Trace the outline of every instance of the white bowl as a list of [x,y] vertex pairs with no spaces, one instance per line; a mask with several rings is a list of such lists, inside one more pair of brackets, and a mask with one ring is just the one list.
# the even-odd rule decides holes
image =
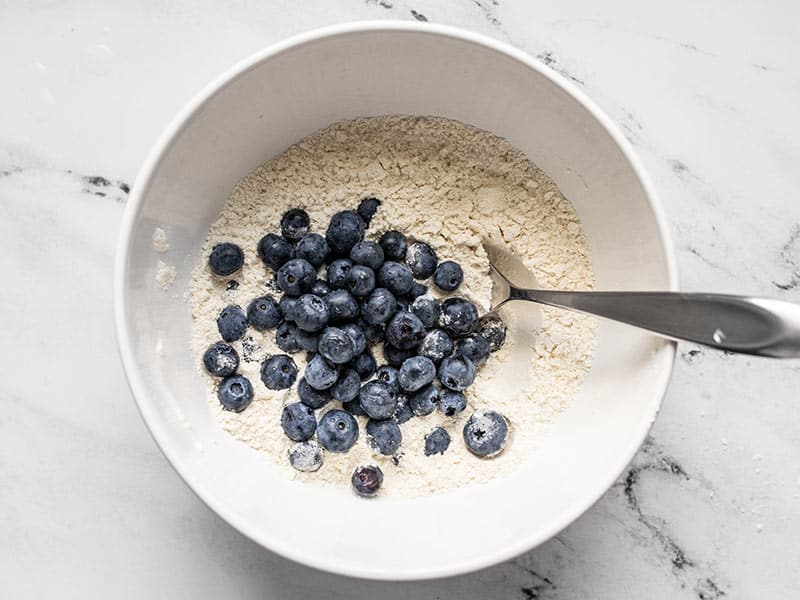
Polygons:
[[[224,433],[213,420],[190,348],[190,308],[184,297],[201,244],[233,185],[257,166],[310,133],[339,119],[386,114],[439,115],[475,125],[508,139],[550,175],[577,210],[589,240],[599,289],[676,289],[676,270],[667,227],[649,180],[620,132],[582,92],[524,53],[491,39],[449,27],[379,22],[336,26],[294,37],[240,62],[199,93],[172,123],[151,152],[133,188],[122,229],[115,272],[115,306],[120,352],[139,409],[156,442],[183,479],[214,511],[247,536],[279,554],[320,569],[359,577],[399,580],[449,576],[489,566],[535,547],[575,520],[609,488],[637,451],[657,414],[671,372],[676,346],[629,327],[604,322],[599,325],[596,358],[582,389],[531,458],[508,477],[444,494],[414,499],[383,498],[367,501],[355,497],[347,486],[327,488],[289,481],[254,451]],[[177,279],[166,294],[154,282],[159,259],[177,265]],[[151,238],[156,225],[168,230],[170,249],[166,255],[154,253]]]

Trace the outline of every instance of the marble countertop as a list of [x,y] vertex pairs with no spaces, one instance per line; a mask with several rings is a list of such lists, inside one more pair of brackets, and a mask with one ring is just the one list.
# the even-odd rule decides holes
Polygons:
[[800,413],[797,408],[800,361],[783,362],[726,355],[683,344],[663,410],[644,448],[614,487],[577,522],[537,550],[494,568],[454,579],[408,584],[363,582],[312,571],[267,552],[237,533],[206,508],[174,473],[151,440],[133,404],[117,354],[111,306],[111,274],[116,239],[129,188],[151,144],[179,108],[211,78],[242,57],[291,34],[319,26],[356,19],[414,19],[461,26],[511,42],[578,84],[619,124],[641,156],[660,193],[674,235],[683,289],[749,293],[800,301],[800,68],[799,6],[792,2],[703,2],[595,2],[583,0],[544,3],[515,0],[263,0],[132,2],[12,2],[0,3],[0,266],[4,275],[0,301],[4,318],[0,389],[0,577],[7,598],[404,598],[445,599],[790,598],[800,591]]

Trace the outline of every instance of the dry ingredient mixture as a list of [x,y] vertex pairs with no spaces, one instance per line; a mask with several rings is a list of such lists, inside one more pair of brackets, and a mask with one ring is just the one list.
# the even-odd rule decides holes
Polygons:
[[[381,203],[364,235],[373,242],[390,229],[431,245],[440,261],[453,260],[463,268],[463,282],[454,294],[443,293],[428,279],[428,294],[438,297],[463,296],[476,304],[482,314],[490,308],[491,284],[482,239],[502,241],[535,275],[542,288],[591,290],[594,280],[588,249],[575,211],[552,181],[519,151],[499,137],[452,120],[430,117],[389,116],[340,121],[306,138],[251,173],[234,188],[218,220],[212,225],[194,273],[190,297],[194,326],[193,349],[208,387],[207,399],[221,427],[294,477],[317,483],[348,486],[355,468],[367,464],[379,465],[385,476],[381,494],[416,496],[489,480],[505,473],[530,456],[540,436],[577,391],[590,365],[595,343],[595,321],[589,317],[543,306],[540,327],[534,332],[512,313],[504,315],[508,328],[507,342],[478,369],[474,383],[465,391],[468,408],[451,417],[437,410],[428,416],[412,417],[401,425],[402,445],[392,457],[378,454],[367,444],[366,417],[357,416],[360,433],[357,443],[346,453],[325,452],[322,467],[315,472],[300,472],[289,466],[288,451],[296,443],[286,437],[280,423],[283,406],[299,401],[296,382],[289,390],[269,391],[259,377],[264,358],[283,353],[275,343],[275,328],[260,332],[250,326],[242,339],[231,343],[242,360],[237,372],[251,381],[254,401],[242,412],[223,410],[217,395],[218,378],[210,376],[203,367],[203,353],[220,338],[216,320],[222,309],[235,304],[246,310],[252,299],[269,294],[280,300],[273,273],[256,254],[257,243],[267,232],[280,233],[281,215],[293,208],[305,209],[310,217],[310,231],[324,235],[331,217],[339,211],[355,208],[363,197],[379,198]],[[487,409],[497,411],[507,418],[511,430],[505,450],[494,458],[478,458],[466,448],[461,432],[472,413]],[[212,247],[231,242],[244,250],[244,267],[226,278],[211,274],[208,263]],[[443,454],[425,455],[425,439],[437,426],[445,429],[453,440]],[[301,378],[306,364],[306,352],[292,354]],[[339,403],[332,402],[316,412],[318,418]],[[385,363],[379,346],[373,351],[379,365]]]

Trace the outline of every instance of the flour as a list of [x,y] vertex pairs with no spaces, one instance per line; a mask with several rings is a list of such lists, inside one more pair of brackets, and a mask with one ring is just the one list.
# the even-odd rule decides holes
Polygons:
[[175,279],[177,274],[175,266],[164,262],[164,261],[159,260],[157,266],[155,277],[156,282],[163,291],[168,291]]
[[153,247],[156,252],[163,253],[167,252],[169,248],[169,244],[166,233],[164,229],[160,227],[156,227],[152,235],[152,243]]
[[[446,417],[438,411],[427,417],[415,417],[402,425],[403,443],[397,457],[375,456],[366,442],[366,419],[359,416],[360,438],[348,454],[325,453],[323,466],[316,472],[300,472],[290,467],[287,454],[293,444],[283,433],[279,423],[283,404],[298,400],[296,388],[277,392],[265,389],[258,371],[264,357],[281,352],[274,342],[275,331],[261,333],[249,328],[244,340],[232,343],[243,359],[239,371],[252,381],[254,402],[242,413],[223,412],[215,395],[216,380],[203,371],[201,356],[207,347],[220,339],[215,320],[221,309],[233,303],[245,308],[251,299],[269,292],[279,298],[270,272],[256,255],[257,241],[268,232],[278,232],[280,217],[288,208],[302,207],[310,214],[312,230],[323,234],[333,213],[357,206],[360,199],[371,195],[383,201],[365,236],[374,240],[391,228],[432,245],[441,260],[455,260],[464,268],[464,282],[456,293],[470,299],[484,311],[490,308],[491,289],[487,256],[480,242],[487,237],[500,240],[535,274],[542,287],[561,289],[592,289],[594,282],[588,248],[574,210],[550,179],[503,139],[449,119],[389,116],[340,122],[313,134],[244,178],[233,190],[219,219],[212,226],[192,278],[191,303],[194,326],[193,350],[202,376],[208,385],[208,402],[222,428],[284,469],[287,477],[348,487],[352,470],[359,464],[378,463],[385,475],[382,494],[415,496],[484,481],[503,474],[531,456],[539,437],[575,394],[589,368],[595,344],[595,321],[589,317],[543,306],[539,331],[532,332],[530,322],[515,314],[506,315],[509,331],[507,343],[480,368],[475,383],[467,390],[468,408],[455,417]],[[514,433],[503,453],[493,459],[479,459],[466,450],[461,431],[472,412],[483,409],[495,410],[506,416]],[[225,240],[240,245],[246,255],[243,270],[224,280],[211,275],[206,263],[212,246]],[[453,437],[449,449],[442,455],[424,456],[424,437],[440,425]],[[301,371],[306,366],[304,353],[292,355]],[[377,345],[372,351],[382,365],[382,349]],[[433,295],[445,297],[427,281]],[[319,417],[336,402],[317,411]]]

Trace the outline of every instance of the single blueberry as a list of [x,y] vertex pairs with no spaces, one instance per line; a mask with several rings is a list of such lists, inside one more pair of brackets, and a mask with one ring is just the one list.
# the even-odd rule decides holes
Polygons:
[[297,402],[286,405],[283,409],[280,422],[283,430],[287,437],[293,441],[298,442],[308,440],[314,434],[317,424],[313,409],[300,402]]
[[342,403],[342,409],[355,416],[367,416],[360,404],[360,398],[358,397],[348,402]]
[[317,441],[327,450],[333,452],[346,452],[354,445],[358,438],[359,434],[358,424],[354,417],[349,413],[343,410],[337,409],[331,409],[324,414],[319,420],[317,428]]
[[359,395],[361,385],[361,381],[357,372],[352,369],[346,369],[341,372],[337,382],[331,387],[331,397],[335,400],[342,403],[351,401]]
[[375,214],[381,204],[381,201],[373,197],[369,197],[361,200],[358,207],[357,212],[367,226],[371,223],[372,218]]
[[440,391],[432,384],[428,384],[408,397],[409,406],[414,414],[418,416],[423,416],[431,414],[437,407],[440,397]]
[[335,289],[328,294],[325,298],[329,308],[330,314],[330,322],[333,324],[352,320],[358,317],[360,310],[358,302],[349,291],[342,289]]
[[295,247],[295,256],[306,260],[316,268],[319,268],[324,262],[329,250],[324,237],[316,233],[306,233],[300,238]]
[[426,333],[425,327],[419,318],[409,312],[404,311],[396,313],[394,317],[390,320],[386,328],[385,336],[388,343],[401,350],[406,350],[417,347],[425,337]]
[[331,389],[319,390],[314,389],[307,381],[305,377],[302,377],[298,383],[298,395],[302,403],[313,409],[318,409],[326,405],[331,399]]
[[265,265],[276,271],[289,260],[294,258],[294,251],[291,245],[283,238],[275,234],[270,233],[261,238],[257,246],[257,253]]
[[476,332],[482,335],[489,343],[491,352],[495,352],[501,348],[505,342],[507,330],[505,322],[496,314],[491,313],[486,315],[479,320],[476,328]]
[[434,284],[441,290],[450,292],[455,290],[460,286],[463,281],[463,271],[460,265],[453,261],[444,261],[439,264],[434,273],[433,278]]
[[283,237],[290,242],[296,242],[302,238],[310,228],[310,220],[309,216],[305,210],[298,208],[294,208],[287,211],[282,217],[280,225]]
[[294,311],[299,300],[297,297],[291,296],[284,294],[280,299],[279,303],[278,303],[281,314],[285,320],[294,321],[295,317]]
[[227,377],[235,373],[239,365],[239,356],[235,349],[227,343],[223,342],[216,342],[209,347],[205,352],[203,356],[203,363],[207,371],[212,375],[220,377]]
[[438,372],[440,383],[451,390],[462,391],[471,385],[474,380],[476,373],[475,367],[471,360],[461,355],[453,355],[442,360]]
[[316,281],[316,270],[309,262],[304,259],[294,258],[287,262],[278,269],[278,285],[285,293],[294,296],[298,296],[310,292]]
[[391,456],[399,449],[402,442],[402,432],[397,422],[391,419],[383,420],[374,420],[370,419],[367,423],[366,428],[367,443],[373,451],[387,456]]
[[295,336],[300,347],[302,349],[308,352],[317,352],[318,350],[319,335],[316,333],[307,332],[297,328],[295,332]]
[[470,359],[476,367],[485,363],[490,353],[490,344],[480,333],[474,333],[456,341],[455,346],[454,353],[464,356]]
[[321,446],[315,440],[307,440],[307,441],[295,443],[288,451],[289,462],[294,469],[303,472],[315,472],[322,466],[324,458],[324,452]]
[[240,247],[232,243],[225,242],[214,246],[209,257],[209,265],[211,270],[215,275],[222,276],[228,276],[239,270],[244,265],[244,254]]
[[355,297],[364,297],[371,293],[375,288],[375,274],[371,268],[361,265],[354,265],[349,271],[346,278],[346,287]]
[[326,327],[330,319],[330,315],[329,306],[324,299],[312,294],[304,294],[299,298],[294,311],[294,319],[298,328],[308,332],[318,332]]
[[383,341],[384,337],[384,327],[380,324],[374,324],[368,323],[362,318],[357,321],[358,326],[363,330],[367,341],[370,344],[375,344]]
[[285,352],[292,354],[300,351],[302,348],[297,338],[297,327],[294,323],[284,322],[277,329],[275,338],[276,344],[279,348]]
[[232,375],[222,380],[219,384],[217,394],[219,400],[225,410],[236,412],[242,412],[251,403],[253,396],[253,390],[250,381],[245,377],[241,375]]
[[376,380],[381,382],[389,386],[394,390],[399,391],[398,371],[395,367],[388,365],[383,365],[376,370]]
[[415,356],[404,361],[399,370],[398,381],[401,389],[407,392],[414,392],[431,383],[436,378],[436,367],[431,359],[423,356]]
[[410,420],[414,416],[413,412],[410,407],[407,398],[403,397],[399,397],[398,404],[393,417],[397,422],[398,424],[402,424]]
[[324,390],[330,388],[336,381],[338,377],[338,368],[334,365],[330,363],[321,355],[317,353],[308,363],[305,370],[304,377],[309,385],[317,390]]
[[383,347],[383,355],[389,365],[399,368],[405,360],[416,355],[416,349],[401,350],[386,342]]
[[241,339],[245,333],[247,328],[247,319],[245,314],[239,306],[231,305],[223,309],[218,316],[216,321],[218,330],[223,340],[227,342],[231,342]]
[[343,211],[336,214],[332,217],[326,233],[326,240],[333,253],[340,256],[347,256],[355,244],[362,239],[364,234],[365,224],[361,217],[354,211]]
[[405,265],[398,262],[390,261],[386,261],[380,268],[377,274],[377,285],[387,289],[395,295],[400,296],[405,294],[411,289],[413,282],[413,274],[410,268]]
[[276,328],[282,319],[282,315],[278,304],[271,295],[266,295],[255,299],[249,305],[247,311],[247,319],[249,324],[257,330],[261,331]]
[[366,266],[374,270],[378,270],[384,262],[384,252],[380,245],[372,241],[362,240],[354,245],[350,253],[350,258],[354,264]]
[[354,351],[356,355],[360,354],[366,350],[366,339],[364,331],[355,323],[350,323],[339,326],[351,339],[354,345]]
[[361,311],[362,318],[369,324],[376,325],[386,322],[396,311],[397,307],[395,296],[388,290],[384,288],[376,288],[368,297],[362,306]]
[[450,390],[443,390],[440,395],[440,399],[438,405],[438,409],[446,416],[451,417],[463,411],[467,405],[467,401],[465,396],[462,392]]
[[261,372],[261,380],[268,389],[273,390],[281,390],[290,388],[294,384],[298,371],[297,366],[292,358],[285,354],[279,354],[268,358],[262,363]]
[[494,411],[489,410],[475,412],[466,423],[463,430],[463,438],[468,449],[475,455],[483,458],[498,455],[504,448],[508,437],[509,425],[504,416]]
[[426,328],[430,328],[435,327],[438,321],[440,313],[440,302],[436,299],[429,296],[419,296],[411,302],[410,311],[417,316]]
[[347,285],[347,275],[354,264],[348,259],[342,258],[333,261],[327,268],[326,278],[329,285],[332,289],[345,289]]
[[427,293],[429,287],[419,282],[414,281],[409,291],[405,294],[411,299],[415,299]]
[[382,234],[379,240],[379,244],[383,250],[386,261],[387,260],[398,262],[405,260],[408,247],[406,236],[398,231],[392,230]]
[[437,427],[428,434],[425,438],[424,455],[429,456],[436,454],[443,454],[449,447],[451,440],[449,433],[443,427]]
[[318,350],[321,355],[330,361],[336,364],[343,364],[352,359],[355,355],[355,344],[349,335],[344,331],[337,327],[327,327],[320,335]]
[[437,364],[444,358],[452,353],[454,349],[454,343],[448,334],[443,329],[433,329],[428,332],[418,348],[418,354],[430,358],[433,362]]
[[355,492],[364,497],[371,497],[378,493],[383,481],[383,474],[380,468],[376,465],[362,465],[355,469],[351,478],[351,482]]
[[386,384],[379,381],[370,381],[361,387],[360,396],[360,401],[363,409],[372,419],[387,419],[393,415],[397,405],[397,392],[392,388]]
[[315,282],[311,292],[313,294],[322,297],[326,297],[331,291],[330,285],[328,286],[327,282],[323,280],[318,278]]
[[452,336],[460,337],[464,336],[472,332],[478,323],[478,312],[476,307],[466,299],[458,297],[446,299],[441,305],[439,321],[439,326]]
[[406,263],[412,271],[414,278],[419,279],[426,279],[431,276],[435,272],[438,262],[438,258],[434,250],[427,244],[423,242],[418,242],[409,246],[406,257]]
[[358,374],[362,381],[369,379],[376,370],[377,364],[373,354],[369,349],[366,349],[359,354],[355,356],[349,364]]

